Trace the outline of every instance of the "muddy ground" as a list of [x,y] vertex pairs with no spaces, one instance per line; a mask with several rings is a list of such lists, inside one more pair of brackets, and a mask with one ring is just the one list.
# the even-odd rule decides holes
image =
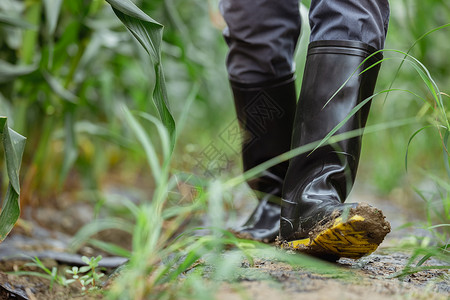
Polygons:
[[[256,259],[253,265],[244,260],[241,265],[242,273],[236,282],[222,282],[217,299],[287,299],[307,297],[307,299],[376,299],[450,299],[450,276],[447,270],[429,270],[399,278],[388,277],[404,268],[409,258],[408,252],[396,250],[395,246],[400,244],[403,239],[411,235],[422,236],[427,235],[426,231],[415,228],[399,228],[407,222],[420,222],[422,217],[420,212],[404,207],[417,207],[406,200],[407,205],[398,200],[390,201],[372,196],[368,196],[367,190],[360,189],[353,192],[350,202],[362,201],[367,202],[383,210],[393,229],[376,252],[371,255],[358,260],[340,259],[336,265],[345,270],[350,270],[354,276],[342,278],[316,273],[291,266],[284,263],[262,258]],[[94,215],[91,205],[83,203],[75,204],[62,201],[57,208],[43,208],[28,213],[30,221],[24,223],[13,231],[9,237],[0,245],[0,299],[102,299],[101,293],[83,293],[79,286],[63,287],[56,284],[50,290],[50,281],[36,276],[17,276],[9,273],[15,271],[40,271],[38,268],[25,266],[28,261],[19,255],[39,256],[48,268],[56,267],[61,270],[76,265],[82,265],[81,255],[94,256],[101,253],[86,246],[76,253],[70,253],[69,244],[77,228],[93,219]],[[229,223],[241,222],[251,210],[254,203],[250,202],[245,197],[237,197],[235,208],[239,212]],[[119,257],[105,257],[101,264],[105,273],[109,274],[126,260]],[[114,236],[121,241],[122,246],[129,245],[129,237],[111,235],[106,232],[103,237],[108,241]],[[425,263],[431,265],[438,265],[443,263],[431,259]]]

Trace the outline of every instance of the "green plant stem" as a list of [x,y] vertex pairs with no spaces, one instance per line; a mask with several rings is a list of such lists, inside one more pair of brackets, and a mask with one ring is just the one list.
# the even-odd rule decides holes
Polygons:
[[82,58],[86,50],[88,43],[88,39],[84,38],[80,43],[78,50],[75,56],[72,61],[69,72],[66,78],[64,86],[67,89],[69,89],[72,82],[77,69]]
[[[24,64],[32,64],[34,56],[36,52],[38,35],[40,30],[32,29],[28,29],[24,34],[22,50],[21,55],[21,59]],[[25,3],[26,7],[25,20],[29,23],[36,26],[36,28],[39,28],[40,22],[41,17],[42,5],[41,1],[27,0]]]

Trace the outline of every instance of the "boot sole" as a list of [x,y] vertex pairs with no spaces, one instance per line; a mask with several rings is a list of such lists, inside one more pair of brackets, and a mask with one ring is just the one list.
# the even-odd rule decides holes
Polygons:
[[260,239],[256,238],[251,234],[247,232],[243,232],[228,228],[227,231],[228,231],[238,238],[241,239],[251,240],[267,244],[275,243],[276,237],[272,238],[269,239],[269,238]]
[[381,211],[367,204],[359,204],[356,208],[352,208],[349,213],[348,217],[345,221],[341,215],[323,225],[313,229],[310,233],[310,237],[305,239],[283,242],[282,248],[289,249],[328,259],[336,259],[343,257],[357,259],[374,252],[385,237],[390,231],[390,225]]

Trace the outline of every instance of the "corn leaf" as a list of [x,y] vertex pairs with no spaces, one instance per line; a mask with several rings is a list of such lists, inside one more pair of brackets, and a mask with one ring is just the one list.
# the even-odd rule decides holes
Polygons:
[[65,147],[63,164],[60,177],[60,185],[62,186],[68,174],[76,160],[78,156],[77,141],[75,131],[75,123],[74,116],[72,111],[68,111],[65,115],[65,124],[64,128],[65,138]]
[[77,96],[72,93],[72,92],[68,90],[54,77],[49,73],[43,70],[42,74],[52,91],[62,99],[75,104],[79,101],[78,100]]
[[59,17],[62,1],[63,0],[44,0],[44,4],[46,17],[47,27],[47,31],[50,36],[54,36],[53,35],[56,29],[57,22]]
[[175,128],[175,122],[169,108],[168,100],[163,70],[161,62],[161,46],[163,26],[147,15],[129,0],[106,0],[111,6],[115,14],[144,48],[150,57],[156,80],[153,92],[153,100],[163,123],[168,130],[171,138],[171,149],[173,149],[176,135]]
[[26,21],[21,19],[17,16],[11,15],[5,14],[7,13],[0,12],[0,25],[4,25],[16,27],[24,29],[29,29],[36,30],[36,27]]
[[5,198],[4,197],[3,206],[0,215],[0,242],[3,241],[12,229],[20,215],[19,197],[20,195],[19,174],[20,166],[25,145],[26,138],[15,132],[7,126],[7,118],[0,115],[0,131],[1,143],[3,148],[6,161],[7,171],[9,182]]
[[37,67],[32,65],[14,65],[7,62],[3,60],[0,60],[0,84],[6,83],[11,81],[18,77],[29,74],[33,72],[37,69]]

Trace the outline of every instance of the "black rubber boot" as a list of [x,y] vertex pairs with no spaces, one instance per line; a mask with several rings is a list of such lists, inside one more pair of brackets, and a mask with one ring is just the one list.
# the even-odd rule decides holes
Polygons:
[[[296,104],[296,96],[294,78],[291,74],[290,76],[274,81],[255,84],[243,84],[231,81],[231,86],[233,91],[237,116],[241,127],[244,133],[244,139],[242,147],[243,169],[246,171],[280,154],[289,151]],[[258,205],[245,224],[232,230],[239,237],[252,239],[268,243],[273,242],[279,233],[280,205],[283,182],[289,162],[283,162],[267,170],[259,177],[248,181],[249,186],[254,190],[259,200]]]
[[[366,44],[355,41],[317,41],[309,45],[301,92],[296,112],[292,142],[293,149],[310,143],[320,141],[337,125],[347,117],[356,106],[373,94],[380,66],[379,61],[383,58],[380,52],[364,61],[377,50]],[[359,136],[322,146],[314,151],[302,154],[291,159],[284,183],[282,202],[280,237],[282,241],[311,237],[311,232],[335,218],[341,215],[343,211],[357,208],[358,204],[343,204],[354,183],[361,149],[361,134]],[[365,126],[370,106],[370,101],[349,119],[335,134],[361,129]]]

